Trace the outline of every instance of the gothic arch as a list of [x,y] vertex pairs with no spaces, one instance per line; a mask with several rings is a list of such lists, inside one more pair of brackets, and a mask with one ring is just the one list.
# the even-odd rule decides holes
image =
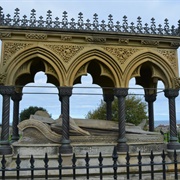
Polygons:
[[[80,79],[79,79],[82,75],[86,75],[88,72],[88,68],[93,61],[97,63],[98,64],[100,69],[100,73],[99,75],[108,81],[112,81],[114,87],[120,87],[122,78],[122,73],[121,69],[114,59],[112,58],[107,54],[100,50],[94,49],[92,49],[82,54],[75,59],[69,68],[69,73],[68,73],[70,81],[70,86],[71,86],[76,83],[80,83]],[[103,85],[99,84],[97,84],[101,86]]]
[[[9,72],[6,79],[5,84],[11,85],[15,85],[19,82],[21,82],[21,80],[18,81],[19,78],[24,78],[27,74],[27,78],[29,74],[29,81],[31,81],[35,73],[39,71],[41,70],[44,71],[47,76],[48,80],[47,81],[54,84],[55,85],[59,86],[61,81],[63,84],[65,77],[65,69],[63,65],[59,59],[51,52],[47,50],[40,47],[34,47],[26,50],[12,58],[5,66],[4,69],[5,72]],[[38,60],[41,65],[40,67],[36,67],[35,63],[38,63]],[[33,64],[34,64],[35,70],[36,72],[32,73]]]
[[128,87],[129,81],[131,78],[136,77],[140,77],[141,66],[142,68],[143,64],[147,64],[152,71],[152,78],[155,78],[163,81],[165,88],[175,88],[175,85],[173,81],[172,82],[172,77],[174,77],[174,78],[178,76],[173,68],[177,68],[176,66],[172,66],[173,62],[172,61],[170,65],[170,60],[166,57],[159,53],[154,51],[146,51],[142,52],[142,50],[139,54],[129,60],[129,63],[124,72],[125,77],[126,81],[125,82],[125,86]]

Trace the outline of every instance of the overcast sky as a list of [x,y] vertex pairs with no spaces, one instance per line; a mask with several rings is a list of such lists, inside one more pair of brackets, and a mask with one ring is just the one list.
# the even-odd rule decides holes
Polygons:
[[[108,15],[111,14],[113,15],[114,22],[119,21],[121,22],[124,15],[128,16],[128,22],[136,22],[138,16],[141,16],[143,24],[148,23],[149,25],[153,16],[157,24],[163,24],[165,17],[169,19],[170,26],[174,24],[177,28],[178,21],[180,18],[179,12],[180,10],[180,0],[78,0],[68,0],[64,1],[60,0],[0,0],[0,4],[3,8],[3,13],[13,15],[15,8],[19,8],[21,17],[25,14],[30,18],[30,11],[35,8],[37,16],[38,17],[42,15],[45,20],[46,12],[51,9],[54,19],[57,15],[61,20],[63,11],[68,11],[68,19],[74,18],[77,20],[78,15],[79,11],[83,13],[84,20],[88,19],[92,20],[94,13],[98,13],[99,20],[104,20],[108,23]],[[50,90],[46,88],[41,88],[36,88],[35,92],[52,92],[55,94],[49,95],[34,95],[24,94],[21,103],[20,107],[20,111],[30,106],[40,106],[46,108],[53,118],[57,118],[60,114],[60,104],[56,89],[49,83],[52,87]],[[72,117],[83,117],[88,111],[96,108],[102,99],[102,95],[87,95],[79,96],[75,94],[71,98],[71,103],[70,112]],[[155,120],[169,120],[168,104],[168,100],[164,97],[164,93],[159,93],[154,107],[155,111]],[[46,85],[46,76],[42,73],[37,74],[35,78],[36,86],[42,85],[40,86]],[[88,86],[95,87],[99,87],[92,84],[92,80],[90,76],[82,77],[82,83],[81,87]],[[180,96],[176,99],[177,119],[180,120]],[[102,94],[101,89],[97,89],[91,90],[86,90],[80,89],[80,93],[81,92],[88,92]],[[140,87],[134,85],[135,83],[133,79],[130,83],[130,87]],[[29,88],[24,88],[24,92],[29,92],[33,90]],[[130,92],[138,92],[143,93],[143,91],[130,90]],[[163,89],[163,84],[159,83],[158,87]],[[0,114],[2,107],[2,103],[0,103]],[[73,90],[74,94],[75,93],[79,92],[78,90]],[[2,99],[0,96],[0,102]]]

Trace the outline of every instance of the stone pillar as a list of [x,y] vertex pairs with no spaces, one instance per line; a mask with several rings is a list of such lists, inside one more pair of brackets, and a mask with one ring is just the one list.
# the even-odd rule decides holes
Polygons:
[[104,100],[106,103],[106,120],[112,120],[112,103],[114,99],[114,95],[112,94],[104,94]]
[[72,153],[72,146],[70,145],[69,134],[69,116],[70,118],[69,113],[69,99],[72,94],[72,87],[60,87],[59,89],[59,93],[61,102],[62,124],[62,137],[61,146],[59,150],[59,153],[64,154],[68,154]]
[[176,114],[175,99],[179,94],[179,90],[177,89],[167,89],[163,92],[165,92],[165,96],[168,98],[169,102],[169,113],[170,129],[170,141],[167,146],[167,149],[174,149],[172,150],[180,149],[180,144],[178,142],[177,132],[176,119]]
[[9,142],[9,122],[10,106],[10,96],[15,92],[13,87],[11,86],[0,86],[0,93],[3,97],[2,112],[2,129],[1,133],[0,148],[0,155],[12,154],[12,149]]
[[125,116],[125,98],[128,94],[128,88],[115,88],[115,96],[117,96],[118,100],[118,113],[119,129],[119,137],[117,147],[117,151],[120,152],[127,152],[129,149],[128,145],[126,143],[127,140],[125,136],[126,133],[125,128],[125,121],[126,123]]
[[156,94],[145,94],[145,101],[148,102],[148,109],[149,123],[149,131],[153,132],[154,130],[154,102],[156,99]]
[[12,143],[19,140],[19,131],[17,126],[19,123],[19,102],[21,101],[22,97],[22,93],[16,93],[14,94],[13,94],[11,98],[13,101],[13,118],[12,133],[12,139],[11,143]]
[[58,96],[59,94],[59,100],[61,103],[61,108],[60,115],[62,115],[62,110],[63,112],[62,107],[62,99],[60,95],[60,88],[58,88],[58,93],[59,91]]

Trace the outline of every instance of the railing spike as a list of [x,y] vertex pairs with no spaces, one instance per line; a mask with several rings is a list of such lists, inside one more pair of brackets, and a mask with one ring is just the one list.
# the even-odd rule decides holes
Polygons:
[[45,179],[48,179],[48,164],[49,160],[48,155],[49,154],[45,153],[44,164],[45,162],[44,168],[45,166]]
[[85,163],[86,161],[85,167],[86,165],[86,179],[89,180],[89,164],[90,158],[88,152],[86,152]]
[[62,165],[63,160],[61,154],[59,154],[58,159],[59,166],[60,165]]
[[2,166],[1,168],[2,170],[2,177],[1,175],[2,179],[5,179],[5,174],[6,166],[6,162],[5,155],[3,155],[2,158],[1,162]]
[[73,153],[72,161],[73,175],[73,179],[76,179],[76,163],[77,159],[76,158],[75,153]]
[[76,160],[77,161],[75,153],[73,153],[72,162],[74,164],[76,164]]
[[86,164],[89,164],[90,158],[88,152],[86,152],[86,155],[85,160]]
[[34,163],[35,161],[33,155],[31,155],[30,161],[31,175],[31,179],[34,179]]
[[47,164],[48,164],[49,160],[48,155],[49,154],[45,153],[44,163]]

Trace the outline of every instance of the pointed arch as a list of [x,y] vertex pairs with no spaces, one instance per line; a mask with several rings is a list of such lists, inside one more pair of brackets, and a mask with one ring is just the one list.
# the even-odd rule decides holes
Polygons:
[[[27,79],[29,74],[29,77],[32,73],[34,67],[34,71],[38,71],[43,70],[47,76],[48,78],[48,82],[50,82],[58,86],[61,85],[58,83],[62,82],[63,84],[65,77],[65,69],[63,65],[56,55],[42,47],[32,47],[20,53],[14,57],[10,60],[8,62],[3,68],[5,72],[9,72],[6,79],[6,84],[12,85],[16,85],[16,82],[17,84],[19,78],[27,77]],[[32,77],[28,79],[31,81]],[[35,72],[32,74],[34,75],[36,73]]]
[[129,82],[130,79],[134,77],[140,77],[140,73],[142,65],[146,63],[147,64],[149,65],[152,71],[152,77],[163,81],[165,88],[174,88],[174,83],[172,80],[173,77],[177,77],[178,76],[177,73],[170,64],[168,59],[159,53],[155,51],[145,50],[142,53],[142,51],[137,54],[129,60],[129,62],[124,72],[125,84],[125,86],[128,86]]
[[122,75],[122,71],[121,69],[115,60],[107,54],[101,50],[96,49],[92,49],[92,50],[87,51],[76,58],[69,68],[68,76],[71,77],[69,82],[70,86],[74,84],[74,83],[78,79],[83,75],[85,75],[89,72],[88,71],[90,72],[90,65],[91,67],[94,62],[94,66],[96,64],[98,64],[99,72],[99,76],[103,79],[108,81],[108,80],[113,82],[113,86],[118,87],[122,86],[121,85]]

